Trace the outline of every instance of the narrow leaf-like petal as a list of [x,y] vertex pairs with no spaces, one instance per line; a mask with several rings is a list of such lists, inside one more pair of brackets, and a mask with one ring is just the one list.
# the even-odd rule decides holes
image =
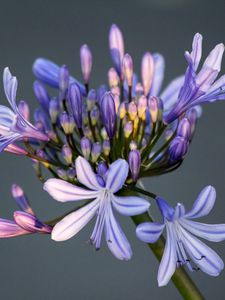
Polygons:
[[13,221],[4,219],[0,219],[0,238],[6,238],[13,237],[21,235],[27,234],[30,233],[19,226]]
[[138,215],[146,211],[147,211],[150,206],[150,204],[147,200],[141,199],[143,198],[133,196],[123,197],[113,196],[112,201],[113,207],[121,214],[127,216],[131,216]]
[[136,234],[138,238],[142,241],[146,243],[155,243],[159,238],[162,233],[163,229],[164,229],[165,225],[161,223],[154,223],[147,222],[140,224],[136,229]]
[[106,181],[106,188],[110,189],[111,191],[111,192],[115,193],[121,189],[126,180],[128,173],[129,168],[128,164],[125,160],[121,159],[119,159],[110,165],[107,176]]

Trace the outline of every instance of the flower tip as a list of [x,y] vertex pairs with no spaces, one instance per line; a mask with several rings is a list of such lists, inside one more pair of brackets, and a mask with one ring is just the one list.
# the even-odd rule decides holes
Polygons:
[[15,184],[13,184],[11,188],[11,192],[14,199],[15,198],[22,197],[24,195],[24,191],[23,190],[19,185]]

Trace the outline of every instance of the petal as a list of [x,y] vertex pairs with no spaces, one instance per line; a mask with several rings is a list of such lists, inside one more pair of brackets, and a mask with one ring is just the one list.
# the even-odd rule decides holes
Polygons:
[[166,243],[163,256],[159,267],[157,279],[158,279],[158,285],[160,286],[164,286],[168,284],[168,283],[175,271],[177,262],[176,256],[176,252],[172,230],[172,229],[169,227],[174,225],[172,225],[168,223],[167,227],[166,225],[167,233]]
[[200,237],[210,241],[217,242],[224,240],[225,240],[225,224],[206,224],[183,219],[183,220],[180,221],[180,224],[187,230],[193,234]]
[[126,180],[128,173],[129,168],[128,164],[125,160],[121,159],[117,159],[115,162],[110,165],[107,175],[106,182],[106,188],[110,190],[113,193],[115,193],[121,189]]
[[201,61],[202,51],[202,40],[203,38],[201,34],[197,33],[196,33],[193,40],[192,47],[191,57],[193,65],[194,70],[196,71],[199,65],[200,59]]
[[30,232],[28,232],[22,228],[17,225],[14,221],[4,219],[0,219],[0,238],[6,238],[13,237],[21,235],[27,234]]
[[214,49],[210,52],[203,65],[202,69],[206,68],[208,67],[213,69],[219,72],[220,72],[222,59],[224,50],[224,46],[221,42],[221,44],[216,45]]
[[12,134],[5,136],[0,136],[0,153],[9,145],[18,140],[22,138],[23,137],[19,134],[16,133]]
[[118,259],[127,261],[127,260],[131,259],[132,255],[132,252],[131,247],[127,239],[120,226],[116,220],[112,211],[111,207],[110,206],[108,214],[109,212],[109,214],[105,221],[105,229],[106,239],[108,247],[114,256]]
[[198,197],[194,203],[192,209],[184,216],[187,218],[197,218],[208,215],[214,205],[216,197],[216,193],[215,189],[211,186],[207,186],[201,191]]
[[13,111],[9,108],[5,106],[1,105],[0,106],[0,125],[6,127],[10,128],[12,125],[15,119],[15,115]]
[[222,260],[217,254],[217,253],[210,248],[205,244],[190,234],[185,230],[181,227],[180,226],[180,230],[182,234],[182,241],[185,247],[185,248],[191,259],[202,271],[212,276],[218,276],[221,271],[224,267],[224,264]]
[[130,196],[124,197],[120,197],[112,195],[112,203],[114,208],[121,214],[127,216],[131,216],[138,215],[148,210],[150,206],[150,203],[146,200],[143,199],[139,197]]
[[75,165],[78,181],[87,187],[93,190],[97,190],[101,189],[101,188],[97,180],[96,175],[93,171],[91,166],[88,161],[84,158],[80,156],[76,159]]
[[98,193],[97,191],[89,191],[60,179],[55,179],[54,178],[47,180],[44,184],[43,189],[49,193],[54,199],[61,202],[74,201],[93,199],[97,197]]
[[145,222],[137,226],[136,230],[136,234],[138,238],[142,241],[146,243],[155,243],[159,238],[166,224],[158,223]]
[[12,76],[12,75],[8,67],[7,66],[4,70],[3,75],[3,79],[4,89],[6,97],[14,111],[17,112],[16,100],[16,96],[18,83],[16,77]]
[[185,214],[185,209],[183,204],[181,203],[177,203],[177,204],[174,210],[173,220],[179,219],[180,218],[184,216]]
[[150,96],[158,96],[159,92],[161,88],[164,77],[165,66],[165,62],[164,58],[161,54],[157,53],[155,53],[153,54],[154,64],[154,74],[152,83],[150,92]]
[[97,199],[88,204],[74,212],[71,213],[65,217],[59,222],[55,225],[52,231],[52,239],[56,241],[62,241],[70,239],[72,237],[80,231],[93,217],[97,211],[99,207],[99,200]]

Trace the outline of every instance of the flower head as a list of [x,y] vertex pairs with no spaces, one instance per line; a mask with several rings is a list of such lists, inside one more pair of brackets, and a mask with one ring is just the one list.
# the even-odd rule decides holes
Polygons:
[[217,276],[225,266],[221,258],[210,248],[196,237],[195,236],[214,242],[225,240],[225,224],[215,224],[211,225],[193,221],[194,219],[208,215],[214,205],[216,197],[215,189],[211,186],[207,186],[201,191],[192,208],[189,212],[186,212],[183,204],[178,203],[174,209],[164,200],[160,198],[157,198],[157,203],[163,217],[163,223],[143,223],[138,226],[136,232],[138,237],[143,241],[148,243],[152,243],[156,242],[162,233],[165,227],[167,236],[165,250],[160,265],[158,273],[158,282],[159,286],[163,286],[167,284],[175,271],[176,268],[186,264],[190,271],[196,271],[200,269],[209,275],[213,276]]
[[126,216],[130,216],[142,213],[148,210],[149,204],[145,199],[133,196],[122,197],[115,194],[122,188],[127,178],[128,172],[128,165],[126,161],[121,159],[116,160],[109,168],[104,176],[96,175],[93,171],[90,164],[82,157],[76,158],[76,169],[78,181],[86,188],[73,185],[65,181],[58,179],[48,179],[44,185],[44,189],[56,200],[61,202],[85,200],[93,200],[81,208],[69,214],[56,224],[52,232],[52,239],[59,241],[67,240],[75,235],[95,216],[97,217],[94,229],[90,238],[91,243],[95,245],[96,249],[100,248],[102,233],[104,229],[108,247],[115,257],[122,260],[129,260],[132,255],[130,245],[114,216],[114,210]]

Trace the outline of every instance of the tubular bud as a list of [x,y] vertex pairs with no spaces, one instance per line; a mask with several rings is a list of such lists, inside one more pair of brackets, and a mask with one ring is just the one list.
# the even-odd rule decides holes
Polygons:
[[139,175],[141,162],[141,158],[140,151],[138,150],[131,150],[129,153],[128,159],[129,165],[130,170],[133,181],[137,181]]
[[82,128],[82,96],[79,88],[77,84],[74,83],[70,85],[68,91],[68,99],[72,113],[75,123],[78,128]]
[[154,60],[152,56],[148,51],[147,53],[145,53],[142,59],[141,69],[142,81],[144,91],[144,95],[147,96],[149,92],[151,87],[154,74]]
[[60,68],[59,73],[59,88],[63,94],[64,93],[65,93],[68,87],[70,78],[68,67],[65,65],[64,65]]
[[97,161],[101,154],[102,148],[100,143],[98,142],[94,143],[93,142],[91,153],[91,160],[94,164]]
[[119,81],[120,81],[119,77],[115,69],[114,68],[110,68],[108,72],[108,80],[110,88],[115,87],[117,87],[119,85]]
[[124,58],[123,59],[123,71],[124,77],[126,80],[129,87],[133,86],[132,85],[133,71],[133,62],[132,58],[129,54],[125,54]]
[[28,105],[26,101],[22,100],[18,103],[18,108],[23,117],[28,121],[29,121],[30,117],[30,110]]
[[113,96],[111,92],[106,92],[108,93],[105,93],[101,101],[100,109],[101,111],[101,116],[103,124],[110,139],[113,138],[114,134],[115,134],[116,116],[116,111],[115,104]]
[[85,159],[89,160],[90,155],[91,151],[91,144],[90,140],[87,137],[83,137],[80,142],[81,150],[83,155]]
[[86,84],[90,83],[89,82],[92,68],[92,54],[89,47],[87,45],[83,45],[80,49],[80,54],[81,68],[83,76],[84,82]]

